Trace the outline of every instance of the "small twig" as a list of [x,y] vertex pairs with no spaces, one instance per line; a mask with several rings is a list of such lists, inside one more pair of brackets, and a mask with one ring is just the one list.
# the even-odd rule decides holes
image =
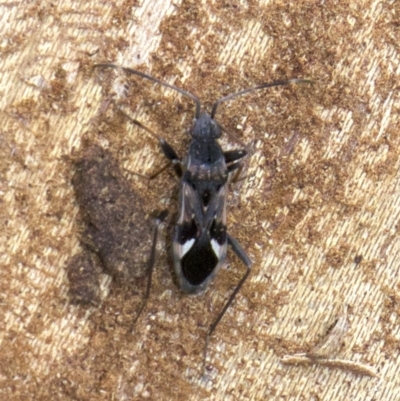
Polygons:
[[310,352],[284,356],[281,360],[282,363],[286,365],[303,365],[307,366],[316,364],[332,368],[337,368],[357,374],[372,377],[377,377],[378,375],[372,367],[361,363],[348,360],[334,358],[332,355],[336,354],[340,348],[344,337],[348,331],[350,326],[347,319],[347,308],[346,306],[343,313],[338,319],[326,336],[322,341],[315,346]]
[[375,371],[372,367],[361,363],[355,362],[348,360],[339,359],[319,358],[314,358],[310,357],[305,354],[296,354],[294,355],[287,355],[282,358],[281,362],[286,365],[301,365],[306,366],[318,364],[319,365],[339,369],[360,375],[372,377],[379,377]]

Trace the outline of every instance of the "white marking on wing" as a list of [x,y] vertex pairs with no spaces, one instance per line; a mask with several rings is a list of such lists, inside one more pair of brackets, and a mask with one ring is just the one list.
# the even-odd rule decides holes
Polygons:
[[224,249],[224,244],[222,247],[216,240],[212,239],[211,240],[211,246],[214,251],[215,255],[219,258],[223,255]]
[[180,247],[180,258],[182,258],[192,247],[195,241],[195,239],[193,238],[189,240],[188,240],[183,244]]

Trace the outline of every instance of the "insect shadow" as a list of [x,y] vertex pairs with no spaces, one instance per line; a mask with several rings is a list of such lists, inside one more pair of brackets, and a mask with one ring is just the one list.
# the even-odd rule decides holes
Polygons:
[[72,258],[67,267],[67,272],[70,284],[69,293],[71,303],[97,306],[100,302],[99,278],[101,273],[106,273],[110,275],[118,282],[130,285],[137,279],[148,276],[147,285],[145,295],[134,320],[137,320],[145,306],[151,286],[151,272],[155,263],[157,239],[159,226],[166,216],[166,212],[156,213],[152,235],[150,222],[145,218],[146,214],[143,209],[143,202],[123,175],[117,162],[109,151],[96,144],[84,144],[79,156],[72,157],[75,170],[72,181],[84,226],[81,236],[83,251]]
[[197,293],[205,289],[226,261],[228,244],[245,266],[246,271],[207,332],[203,356],[203,374],[205,366],[210,338],[237,294],[250,274],[252,262],[235,238],[227,232],[226,221],[227,185],[233,173],[241,169],[243,160],[248,152],[244,149],[223,151],[218,141],[224,130],[215,118],[218,106],[224,102],[260,89],[291,84],[308,83],[313,82],[306,79],[282,80],[263,84],[236,92],[218,99],[213,105],[210,113],[202,111],[201,102],[194,94],[139,71],[112,64],[96,64],[93,68],[110,68],[120,70],[127,74],[136,75],[174,90],[195,101],[195,120],[190,132],[192,139],[186,157],[182,160],[165,139],[155,133],[136,120],[123,113],[132,123],[142,128],[158,140],[163,153],[172,164],[177,175],[181,180],[178,219],[175,226],[172,245],[174,269],[181,289],[188,294]]

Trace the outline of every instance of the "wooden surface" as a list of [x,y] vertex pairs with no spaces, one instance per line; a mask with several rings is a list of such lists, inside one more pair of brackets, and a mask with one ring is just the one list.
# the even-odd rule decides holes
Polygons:
[[[399,218],[400,3],[395,1],[298,1],[232,2],[152,0],[103,2],[78,1],[0,3],[0,212],[2,228],[0,235],[0,398],[14,400],[396,400],[400,399],[400,339]],[[224,127],[254,149],[245,171],[249,178],[232,186],[228,219],[230,233],[237,238],[254,262],[253,273],[211,339],[206,377],[200,378],[205,332],[245,270],[230,251],[228,264],[204,294],[186,297],[175,285],[170,272],[169,235],[176,210],[178,183],[171,170],[149,183],[132,173],[150,174],[165,164],[156,140],[121,117],[119,107],[167,139],[183,157],[188,144],[187,130],[193,121],[193,103],[171,91],[108,71],[91,71],[93,63],[110,62],[136,68],[197,94],[208,108],[219,97],[259,83],[288,78],[312,78],[316,84],[267,90],[221,105],[217,117]],[[69,304],[66,265],[81,249],[82,223],[71,181],[74,171],[70,156],[78,152],[84,139],[108,148],[123,169],[134,191],[143,196],[146,214],[169,206],[171,216],[162,229],[154,283],[147,308],[132,331],[132,321],[145,285],[127,290],[103,274],[101,281],[102,305],[86,308]],[[324,339],[332,344],[325,356],[361,364],[379,375],[373,378],[345,367],[328,365],[288,366],[281,363],[283,356],[312,351]],[[347,328],[332,340],[327,333],[341,315],[347,309]],[[238,146],[224,138],[224,147]]]

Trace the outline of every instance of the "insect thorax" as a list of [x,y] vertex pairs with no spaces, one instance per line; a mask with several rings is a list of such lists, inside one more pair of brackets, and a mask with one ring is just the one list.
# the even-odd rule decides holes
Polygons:
[[205,141],[199,140],[193,140],[190,146],[186,169],[183,180],[189,183],[201,197],[205,206],[207,205],[209,201],[215,194],[221,186],[226,184],[228,180],[228,172],[223,153],[219,144],[214,140],[209,140]]

